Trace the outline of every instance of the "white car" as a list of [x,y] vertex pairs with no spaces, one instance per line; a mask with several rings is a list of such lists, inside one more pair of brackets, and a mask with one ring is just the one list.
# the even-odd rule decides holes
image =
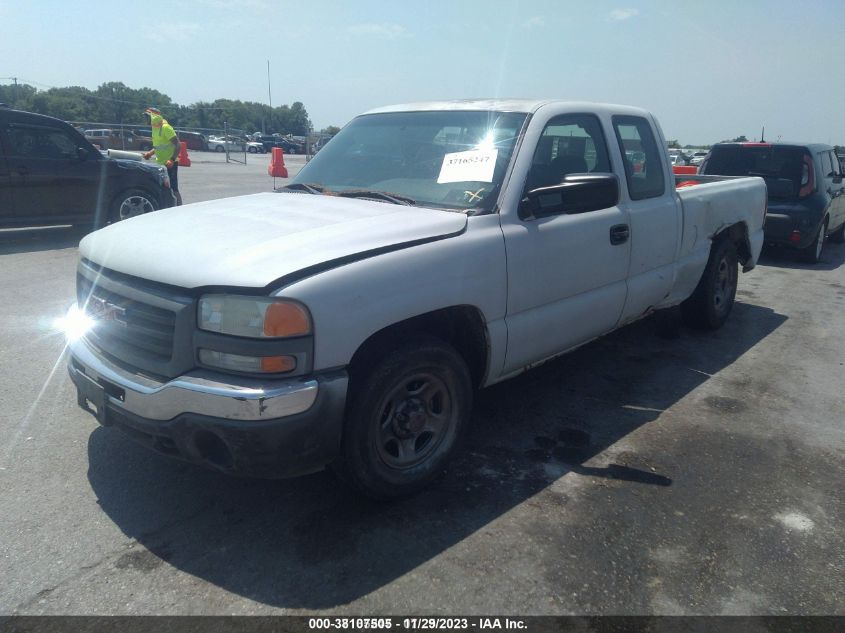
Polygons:
[[232,137],[225,138],[214,136],[208,136],[208,147],[209,151],[213,151],[221,153],[226,151],[235,152],[242,152],[246,151],[246,146],[243,140]]
[[266,149],[264,145],[260,142],[246,140],[246,146],[248,153],[266,153]]
[[695,152],[692,156],[690,161],[690,165],[696,166],[700,165],[708,154],[708,152],[704,151],[702,152]]

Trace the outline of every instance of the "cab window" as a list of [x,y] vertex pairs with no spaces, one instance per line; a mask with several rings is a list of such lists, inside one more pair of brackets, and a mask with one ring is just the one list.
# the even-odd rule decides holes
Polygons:
[[598,118],[592,115],[582,114],[572,114],[555,117],[547,124],[538,142],[526,183],[526,191],[561,183],[567,174],[576,173],[604,173],[611,172],[606,143]]
[[623,156],[629,193],[631,200],[639,200],[662,196],[665,191],[664,169],[661,154],[649,123],[645,118],[633,116],[613,116],[613,124],[620,150]]

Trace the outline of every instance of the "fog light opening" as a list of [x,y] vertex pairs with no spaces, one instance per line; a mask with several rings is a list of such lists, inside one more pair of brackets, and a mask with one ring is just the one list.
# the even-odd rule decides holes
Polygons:
[[227,468],[231,466],[233,461],[231,453],[226,445],[219,437],[212,433],[207,431],[198,431],[194,437],[194,443],[198,452],[202,458],[216,466]]

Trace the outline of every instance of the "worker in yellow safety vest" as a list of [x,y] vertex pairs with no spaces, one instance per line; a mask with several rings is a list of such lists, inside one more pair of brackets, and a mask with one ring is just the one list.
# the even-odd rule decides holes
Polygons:
[[158,164],[166,167],[170,181],[171,188],[176,198],[177,205],[182,205],[182,199],[178,187],[178,159],[180,146],[178,138],[174,129],[163,117],[159,110],[151,107],[144,111],[145,116],[149,117],[151,128],[153,149],[143,154],[144,158],[148,160],[154,155]]

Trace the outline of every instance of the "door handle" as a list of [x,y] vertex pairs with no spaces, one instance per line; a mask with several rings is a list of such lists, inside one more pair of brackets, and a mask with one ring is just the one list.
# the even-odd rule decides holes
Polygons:
[[610,228],[610,243],[613,245],[619,245],[628,241],[630,234],[629,226],[626,224],[618,224],[620,225],[615,225]]

